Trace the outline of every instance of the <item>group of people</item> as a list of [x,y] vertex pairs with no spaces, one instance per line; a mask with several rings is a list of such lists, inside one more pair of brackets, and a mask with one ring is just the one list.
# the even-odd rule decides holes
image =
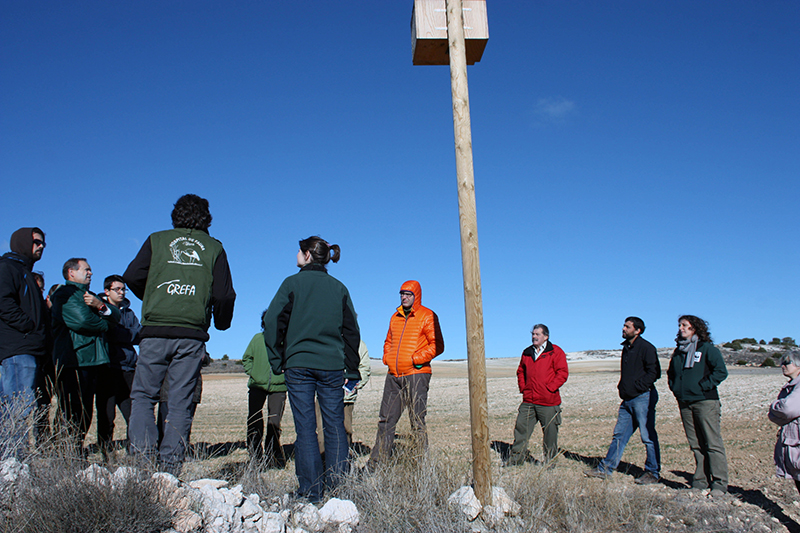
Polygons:
[[[202,364],[208,361],[205,345],[212,316],[217,329],[228,329],[232,320],[235,297],[226,255],[221,243],[207,233],[212,219],[206,200],[190,193],[178,199],[172,212],[173,228],[151,234],[123,274],[106,277],[103,295],[91,291],[92,270],[86,258],[69,258],[62,267],[64,282],[52,287],[45,300],[43,278],[32,269],[45,250],[45,233],[38,227],[18,229],[11,237],[10,251],[0,259],[0,415],[2,419],[1,456],[26,455],[28,444],[28,416],[36,409],[34,428],[38,440],[46,437],[49,425],[49,405],[53,391],[58,398],[58,412],[54,420],[59,431],[65,431],[77,455],[83,455],[83,442],[97,406],[98,445],[106,458],[112,451],[115,412],[118,407],[128,423],[128,451],[158,469],[177,474],[184,462]],[[141,325],[125,295],[129,288],[143,302]],[[155,404],[160,402],[161,428],[156,425]]]
[[[112,450],[115,412],[118,406],[128,424],[128,452],[153,468],[178,475],[184,462],[200,384],[200,369],[208,360],[205,344],[212,319],[217,330],[226,330],[231,324],[236,295],[223,245],[207,233],[212,220],[207,200],[188,193],[177,200],[172,211],[173,228],[151,234],[123,274],[106,277],[103,295],[91,292],[92,270],[86,258],[70,258],[63,265],[64,282],[53,287],[45,299],[43,275],[32,271],[47,245],[41,228],[21,228],[12,235],[9,252],[0,259],[0,432],[0,456],[27,453],[29,416],[36,410],[34,429],[49,425],[49,406],[53,391],[58,397],[57,425],[67,432],[76,452],[83,455],[83,443],[97,405],[99,447],[106,457]],[[297,259],[298,273],[285,279],[261,319],[262,331],[253,338],[244,355],[243,364],[250,377],[247,445],[252,458],[280,467],[285,463],[280,444],[280,421],[288,394],[296,429],[295,462],[299,486],[297,495],[316,502],[348,472],[353,407],[358,391],[369,379],[369,352],[361,339],[354,306],[346,287],[326,272],[328,263],[340,260],[340,248],[316,236],[301,240]],[[428,446],[425,419],[431,360],[445,350],[437,315],[422,305],[421,287],[417,281],[407,281],[400,289],[401,304],[392,316],[384,347],[384,362],[389,366],[375,445],[370,462],[373,467],[391,453],[396,424],[404,408],[409,410],[415,439],[423,450]],[[142,319],[140,324],[125,296],[128,290],[142,300]],[[267,432],[265,441],[263,409],[267,405]],[[160,417],[156,420],[155,407],[158,402]]]
[[[728,470],[726,453],[721,433],[721,406],[717,387],[729,376],[719,349],[712,342],[706,321],[694,315],[684,315],[679,318],[676,345],[667,369],[668,385],[678,403],[682,424],[697,466],[690,482],[693,489],[708,489],[715,497],[728,491]],[[617,420],[606,456],[594,467],[584,472],[587,477],[608,479],[618,467],[629,439],[638,428],[646,453],[644,473],[634,481],[645,486],[660,481],[661,459],[656,424],[656,409],[658,394],[655,383],[662,375],[656,348],[644,338],[645,324],[640,317],[630,316],[625,319],[622,331],[623,337],[618,390],[621,401]],[[537,323],[532,329],[532,344],[523,351],[517,373],[519,390],[523,397],[515,424],[514,441],[505,464],[512,467],[528,460],[527,444],[535,427],[540,424],[543,432],[543,453],[545,464],[552,468],[558,452],[558,429],[561,424],[561,401],[559,389],[568,380],[568,365],[563,350],[549,341],[549,328]],[[800,356],[800,349],[786,353],[781,362],[783,374],[790,380],[770,407],[769,419],[780,426],[774,454],[777,476],[794,479],[800,492]]]
[[[711,342],[706,321],[692,315],[680,316],[675,348],[667,372],[670,388],[678,402],[686,436],[695,458],[696,466],[691,487],[701,489],[710,488],[714,494],[727,492],[728,477],[726,456],[720,429],[720,404],[717,387],[728,375],[720,352]],[[658,396],[655,383],[662,375],[656,348],[641,336],[645,329],[644,321],[638,317],[632,316],[625,319],[622,331],[623,337],[618,390],[621,401],[611,443],[605,457],[595,467],[585,471],[586,476],[605,479],[610,477],[619,464],[628,441],[638,427],[646,451],[645,473],[635,480],[637,484],[650,484],[659,482],[661,462],[655,415]],[[517,373],[519,389],[523,396],[515,426],[513,442],[506,465],[519,465],[527,459],[527,442],[537,424],[542,425],[544,461],[552,468],[558,452],[558,429],[561,423],[561,401],[559,389],[568,380],[568,365],[563,350],[549,341],[549,331],[546,325],[536,324],[531,331],[533,344],[523,351]]]
[[[287,394],[292,410],[295,429],[295,468],[299,483],[297,495],[312,502],[320,502],[324,491],[337,485],[349,469],[349,451],[352,440],[352,412],[357,393],[369,378],[369,357],[367,348],[361,339],[355,310],[347,288],[328,273],[326,264],[339,262],[341,250],[318,236],[300,240],[296,263],[300,271],[284,280],[262,317],[262,331],[253,338],[243,358],[243,365],[250,376],[247,442],[252,458],[266,457],[268,464],[282,465],[283,459],[279,441],[281,416]],[[423,306],[420,283],[412,280],[402,284],[400,291],[401,304],[392,316],[384,346],[383,359],[389,368],[384,387],[376,439],[368,464],[371,469],[391,454],[396,425],[404,409],[408,409],[416,447],[423,450],[428,447],[425,420],[432,359],[444,352],[444,343],[436,313]],[[262,449],[263,421],[262,409],[266,400],[268,404],[267,436]]]
[[[116,407],[128,422],[128,452],[152,466],[177,475],[184,462],[199,389],[201,366],[209,360],[205,345],[213,316],[215,329],[226,330],[231,324],[236,296],[224,247],[207,232],[212,220],[206,199],[188,193],[177,200],[172,211],[173,228],[151,234],[122,275],[107,276],[102,295],[89,291],[93,271],[85,258],[71,258],[63,264],[64,283],[53,286],[44,299],[44,279],[32,269],[45,250],[45,233],[39,228],[21,228],[12,234],[9,251],[0,261],[0,457],[26,451],[28,416],[36,411],[34,430],[38,439],[46,436],[51,393],[58,395],[58,424],[67,429],[80,452],[96,404],[98,415],[98,443],[105,456],[111,451]],[[295,464],[299,485],[296,495],[316,503],[348,473],[354,400],[369,378],[369,353],[361,338],[355,309],[347,288],[327,272],[327,264],[340,261],[341,248],[315,236],[299,241],[297,273],[285,279],[261,317],[261,331],[253,337],[242,358],[248,377],[247,445],[251,458],[277,468],[286,465],[280,442],[280,422],[288,395],[296,433]],[[427,450],[426,412],[432,360],[445,350],[437,314],[422,305],[421,284],[411,279],[400,286],[400,304],[391,317],[383,349],[383,362],[388,368],[380,408],[376,440],[366,467],[372,471],[392,453],[397,423],[404,409],[409,412],[414,449]],[[724,494],[728,487],[727,461],[720,428],[720,404],[717,387],[728,375],[721,353],[712,343],[706,322],[691,314],[679,318],[679,328],[667,375],[696,464],[691,487]],[[638,427],[646,452],[645,472],[635,482],[646,485],[660,480],[661,459],[655,417],[661,369],[655,347],[643,338],[645,323],[633,315],[624,321],[617,421],[606,457],[585,475],[608,479],[619,464],[628,441]],[[537,323],[532,329],[532,344],[523,351],[516,375],[522,396],[507,465],[519,465],[528,459],[527,443],[536,425],[542,425],[544,461],[551,467],[558,454],[558,429],[561,423],[561,389],[569,375],[565,352],[550,341],[547,325]],[[769,418],[781,427],[775,453],[778,475],[794,478],[800,491],[800,381],[800,352],[791,352],[781,364],[789,381],[770,408]],[[142,301],[141,325],[125,295],[128,289]],[[164,409],[160,428],[153,411],[159,401]],[[262,409],[267,405],[266,436]]]

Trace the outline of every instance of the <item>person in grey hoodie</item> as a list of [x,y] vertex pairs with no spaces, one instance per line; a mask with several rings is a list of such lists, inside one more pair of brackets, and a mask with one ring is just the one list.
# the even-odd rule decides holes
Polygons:
[[779,426],[778,436],[774,452],[774,459],[777,477],[793,479],[796,487],[800,492],[800,386],[800,350],[792,350],[785,355],[781,363],[782,373],[790,380],[782,388],[777,399],[770,406],[768,415],[770,420]]

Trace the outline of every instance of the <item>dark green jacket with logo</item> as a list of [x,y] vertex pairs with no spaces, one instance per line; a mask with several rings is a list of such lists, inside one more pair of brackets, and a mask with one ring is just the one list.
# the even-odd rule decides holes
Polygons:
[[122,276],[133,293],[143,301],[141,337],[190,338],[207,341],[212,312],[216,329],[224,330],[229,327],[232,319],[235,296],[226,255],[221,243],[202,230],[181,228],[152,233]]
[[88,285],[67,281],[52,296],[52,319],[54,339],[53,359],[57,368],[63,367],[68,368],[96,366],[109,363],[109,350],[104,334],[119,322],[121,314],[115,306],[107,303],[107,307],[112,313],[106,317],[85,304],[84,295],[88,290]]
[[727,378],[728,374],[726,366],[719,349],[710,342],[699,343],[695,352],[699,354],[699,360],[695,362],[692,368],[684,368],[686,356],[691,354],[685,354],[676,347],[670,360],[669,367],[667,372],[669,387],[679,402],[690,402],[704,400],[719,400],[717,386]]

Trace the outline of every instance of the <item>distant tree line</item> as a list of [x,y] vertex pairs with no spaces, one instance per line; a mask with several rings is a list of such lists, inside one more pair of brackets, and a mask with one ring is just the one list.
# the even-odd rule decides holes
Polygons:
[[[723,347],[735,350],[740,350],[744,349],[744,345],[762,345],[779,346],[789,348],[797,347],[796,341],[791,337],[787,337],[781,338],[775,337],[768,343],[763,339],[757,342],[755,338],[747,338],[735,339],[722,345]],[[763,347],[759,347],[756,351],[763,352],[767,352]]]

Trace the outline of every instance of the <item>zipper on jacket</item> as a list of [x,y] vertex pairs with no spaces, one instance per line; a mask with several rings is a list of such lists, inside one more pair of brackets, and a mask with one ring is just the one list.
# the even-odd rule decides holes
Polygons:
[[[404,316],[404,324],[403,328],[401,332],[400,341],[398,342],[398,346],[396,356],[396,360],[395,367],[398,373],[397,377],[401,377],[399,374],[399,352],[401,347],[405,329],[407,324],[407,321],[410,316],[411,311],[409,311],[409,314]],[[412,368],[413,366],[413,357],[412,359]]]

